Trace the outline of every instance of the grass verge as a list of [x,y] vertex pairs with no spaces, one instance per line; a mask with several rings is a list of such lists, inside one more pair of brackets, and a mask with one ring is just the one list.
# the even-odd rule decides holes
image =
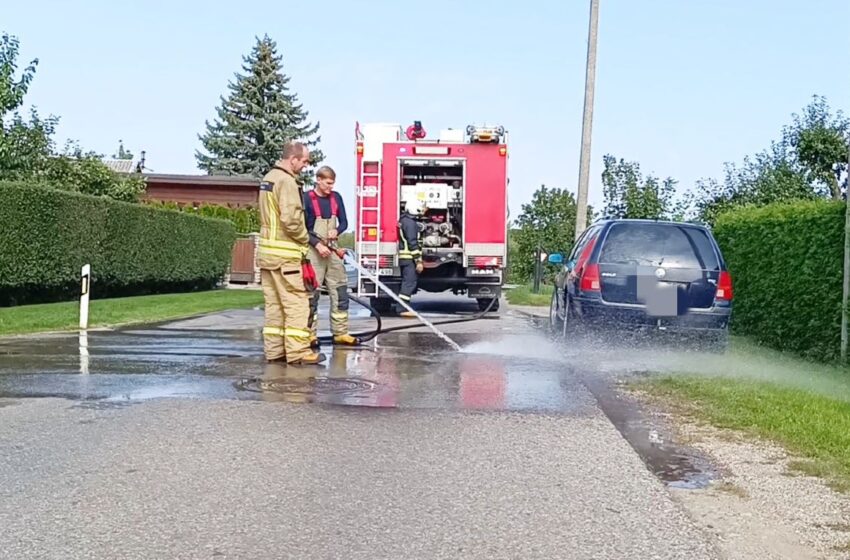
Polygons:
[[521,285],[506,291],[506,297],[509,303],[514,305],[531,306],[549,306],[551,300],[553,288],[551,285],[541,285],[539,293],[535,294],[532,290],[532,286],[528,285]]
[[[99,327],[156,322],[230,309],[252,307],[263,303],[262,291],[255,290],[216,290],[194,293],[157,295],[95,300],[91,300],[89,314],[89,327]],[[78,328],[79,320],[79,301],[0,308],[0,335],[27,334],[41,332],[71,330]]]
[[767,381],[732,379],[724,377],[665,376],[637,382],[636,387],[660,398],[677,412],[698,421],[705,422],[722,429],[729,429],[776,442],[801,459],[793,461],[790,466],[793,470],[823,478],[835,489],[846,492],[850,491],[850,404],[846,394],[830,396],[795,387],[790,387]]

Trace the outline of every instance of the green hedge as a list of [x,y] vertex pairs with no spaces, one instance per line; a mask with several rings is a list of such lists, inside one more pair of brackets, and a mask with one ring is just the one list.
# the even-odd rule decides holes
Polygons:
[[177,210],[190,214],[230,221],[235,227],[237,232],[242,234],[255,233],[259,233],[260,229],[259,216],[259,210],[253,207],[241,208],[231,208],[219,205],[203,204],[197,208],[187,205],[179,205],[173,202],[150,201],[146,201],[145,204],[158,208]]
[[734,210],[720,215],[714,232],[732,274],[734,287],[733,331],[778,349],[790,350],[809,358],[833,362],[839,357],[843,264],[844,204],[839,202],[808,201]]
[[186,291],[215,287],[229,265],[235,234],[233,226],[228,222],[59,190],[19,183],[0,182],[0,306],[68,299],[78,294],[80,269],[85,264],[92,264],[93,297],[100,297]]

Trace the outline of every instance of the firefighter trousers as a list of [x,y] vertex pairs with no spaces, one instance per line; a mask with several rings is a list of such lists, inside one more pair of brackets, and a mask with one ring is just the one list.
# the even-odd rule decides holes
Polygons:
[[[322,258],[315,249],[310,247],[309,258],[315,270],[318,284],[326,286],[330,300],[330,321],[332,336],[349,335],[349,300],[347,275],[341,258],[334,253],[327,258]],[[312,308],[311,333],[314,339],[317,335],[319,318],[318,311],[320,293],[317,289],[312,296]]]
[[400,298],[406,302],[410,302],[412,295],[417,291],[418,276],[416,269],[416,263],[410,259],[399,259],[400,272],[402,280],[399,295]]
[[290,363],[312,354],[310,346],[311,311],[310,304],[312,293],[305,287],[300,264],[288,263],[277,269],[261,269],[261,280],[265,302],[265,319],[263,332],[265,357],[269,360],[285,360]]

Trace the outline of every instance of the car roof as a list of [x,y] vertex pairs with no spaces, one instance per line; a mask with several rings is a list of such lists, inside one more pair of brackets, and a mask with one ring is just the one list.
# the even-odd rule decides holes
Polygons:
[[626,218],[603,218],[596,221],[593,225],[610,225],[618,223],[656,224],[661,225],[665,225],[691,227],[706,230],[707,232],[708,228],[703,224],[698,223],[667,220],[639,219]]

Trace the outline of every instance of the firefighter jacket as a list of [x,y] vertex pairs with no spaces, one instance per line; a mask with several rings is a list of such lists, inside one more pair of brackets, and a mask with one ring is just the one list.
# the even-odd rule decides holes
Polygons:
[[276,165],[263,179],[260,185],[259,207],[260,211],[260,237],[258,251],[258,264],[261,269],[274,270],[286,264],[299,264],[306,258],[309,238],[305,220],[301,189],[297,183],[294,175]]
[[409,213],[403,212],[398,224],[399,233],[398,252],[399,261],[406,260],[421,261],[422,253],[419,241],[419,225]]

